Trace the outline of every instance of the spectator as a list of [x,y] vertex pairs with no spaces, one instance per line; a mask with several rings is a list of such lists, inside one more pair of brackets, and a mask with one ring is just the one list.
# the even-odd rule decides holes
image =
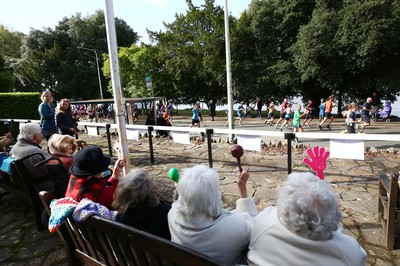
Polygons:
[[118,212],[117,221],[124,223],[142,230],[164,238],[170,240],[171,238],[168,226],[167,216],[171,206],[170,204],[160,198],[155,181],[146,170],[139,169],[125,175],[118,184],[115,191],[113,204],[112,205]]
[[114,104],[110,103],[107,109],[108,111],[107,119],[113,119],[114,117],[113,105]]
[[215,102],[211,99],[209,102],[209,115],[210,115],[212,119],[211,121],[214,121],[215,120],[216,112],[216,106]]
[[68,99],[61,99],[59,107],[57,109],[56,120],[56,124],[57,126],[60,130],[62,135],[68,135],[73,136],[77,133],[76,128],[76,123],[77,119],[75,118],[74,113],[71,107],[70,103]]
[[257,110],[258,119],[262,119],[262,110],[263,102],[257,95],[256,98],[254,102],[255,102],[255,106]]
[[73,164],[70,169],[71,176],[65,196],[70,197],[77,201],[81,201],[84,197],[103,205],[110,209],[113,199],[115,188],[119,180],[119,175],[123,167],[123,161],[119,159],[116,161],[112,175],[108,180],[102,179],[102,175],[108,168],[111,160],[109,156],[103,155],[101,148],[94,146],[89,146],[77,152],[73,159]]
[[137,105],[133,103],[131,105],[131,112],[132,116],[133,124],[136,124],[138,122],[139,110]]
[[172,102],[169,102],[167,107],[169,116],[170,116],[170,117],[172,121],[173,111],[173,107]]
[[[16,159],[21,159],[37,152],[43,156],[37,155],[32,156],[28,159],[24,160],[24,164],[27,170],[32,177],[40,177],[48,175],[47,169],[44,166],[40,167],[34,167],[34,165],[45,159],[50,158],[50,154],[43,150],[39,145],[43,140],[42,129],[39,124],[33,123],[28,123],[21,126],[20,133],[17,138],[17,143],[13,147],[10,152],[10,156]],[[42,190],[53,190],[54,186],[53,181],[46,181],[39,184],[38,188]]]
[[50,91],[47,90],[43,92],[41,96],[42,102],[39,106],[38,111],[40,115],[40,125],[42,129],[42,133],[44,137],[48,140],[52,134],[57,133],[58,133],[58,131],[55,122],[55,105],[51,102],[53,101],[53,97]]
[[252,199],[247,197],[247,193],[246,184],[249,177],[248,172],[244,170],[238,177],[237,183],[240,194],[240,198],[237,202],[237,207],[236,211],[227,211],[222,208],[221,193],[219,187],[219,174],[214,170],[203,165],[199,165],[192,168],[184,169],[177,185],[179,196],[178,200],[174,202],[168,216],[169,227],[172,241],[217,259],[224,263],[229,265],[240,262],[242,256],[242,252],[247,249],[249,238],[253,223],[253,219],[251,215],[256,215],[257,211],[254,203]]
[[319,113],[319,120],[318,120],[319,122],[323,121],[325,114],[325,109],[324,98],[321,98],[320,103],[319,110],[320,108]]
[[0,137],[0,152],[1,152],[7,149],[7,147],[13,143],[14,142],[14,138],[12,136],[10,132],[7,132],[7,133]]
[[326,265],[330,266],[343,265],[365,265],[366,253],[356,240],[344,233],[341,223],[342,216],[338,209],[339,205],[334,193],[329,183],[310,173],[299,173],[289,175],[278,196],[277,206],[264,209],[255,219],[247,256],[250,264],[263,265]]
[[[48,150],[52,157],[59,158],[60,160],[63,164],[68,172],[73,163],[73,155],[76,151],[77,145],[74,138],[68,135],[53,134],[49,139],[48,142]],[[56,163],[57,161],[53,162]]]

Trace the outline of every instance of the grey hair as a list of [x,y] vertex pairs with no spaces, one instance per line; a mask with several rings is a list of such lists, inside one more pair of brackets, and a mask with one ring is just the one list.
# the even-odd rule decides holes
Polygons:
[[300,236],[313,240],[329,240],[332,236],[332,232],[336,231],[341,220],[342,216],[338,208],[338,202],[332,188],[328,182],[320,179],[312,173],[294,173],[289,175],[287,180],[280,191],[278,196],[277,207],[280,220],[286,228]]
[[178,189],[180,205],[178,212],[183,216],[193,216],[199,214],[204,214],[210,217],[217,217],[221,214],[223,209],[222,206],[221,193],[219,187],[219,175],[215,170],[203,165],[196,165],[198,166],[184,169],[178,183]]
[[22,139],[26,139],[30,141],[33,141],[34,139],[34,135],[39,134],[41,134],[41,128],[39,124],[37,123],[26,123],[28,124],[23,124],[21,127],[20,132],[17,138],[18,140]]
[[146,170],[139,169],[131,172],[126,175],[120,179],[118,184],[114,193],[114,199],[112,205],[120,214],[124,215],[126,211],[130,208],[139,207],[154,207],[160,204],[159,197],[159,193],[157,189],[155,181]]

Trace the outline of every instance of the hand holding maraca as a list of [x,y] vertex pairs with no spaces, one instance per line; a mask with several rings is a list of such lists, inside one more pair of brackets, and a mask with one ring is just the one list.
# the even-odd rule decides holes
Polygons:
[[236,144],[232,146],[231,151],[231,155],[237,159],[238,167],[240,172],[244,171],[243,170],[241,166],[240,158],[243,156],[244,152],[243,148],[239,145]]

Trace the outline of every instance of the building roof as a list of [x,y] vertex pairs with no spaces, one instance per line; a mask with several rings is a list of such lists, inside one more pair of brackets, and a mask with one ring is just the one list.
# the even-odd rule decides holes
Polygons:
[[[125,103],[141,103],[152,102],[160,100],[162,100],[166,97],[162,96],[158,96],[156,97],[151,97],[131,98],[124,98]],[[114,103],[114,99],[112,98],[110,99],[100,99],[86,100],[82,100],[72,101],[69,103],[74,104],[103,104],[108,103],[108,104],[112,103],[113,104]]]

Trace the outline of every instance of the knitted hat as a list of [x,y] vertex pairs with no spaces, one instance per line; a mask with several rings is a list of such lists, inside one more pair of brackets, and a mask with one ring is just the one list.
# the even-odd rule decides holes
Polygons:
[[109,156],[103,154],[102,150],[98,147],[94,146],[89,146],[78,151],[74,156],[73,160],[74,164],[70,167],[70,173],[78,177],[83,177],[95,175],[100,173],[108,169],[111,160]]
[[[49,153],[51,154],[64,155],[68,155],[68,156],[72,155],[75,151],[77,146],[73,137],[68,135],[53,134],[49,139],[48,141],[48,145]],[[68,148],[72,143],[72,154],[68,153]]]

